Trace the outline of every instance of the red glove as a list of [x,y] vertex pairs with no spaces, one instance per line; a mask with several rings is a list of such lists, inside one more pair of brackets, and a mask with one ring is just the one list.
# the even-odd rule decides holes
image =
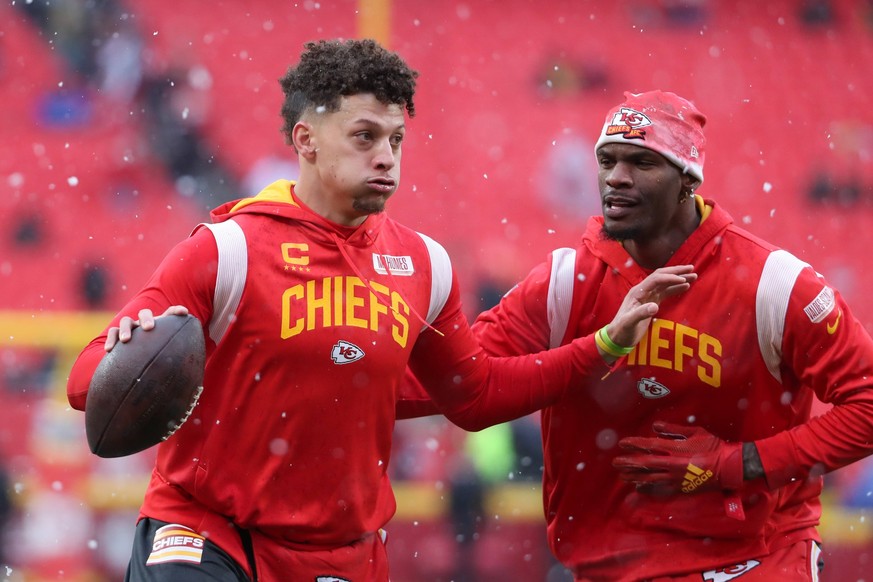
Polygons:
[[621,440],[618,445],[630,454],[613,459],[613,466],[618,469],[622,480],[635,485],[639,492],[656,495],[670,495],[680,493],[694,493],[714,489],[732,491],[740,489],[743,482],[743,468],[742,443],[727,443],[702,428],[655,422],[652,427],[659,437],[628,437]]

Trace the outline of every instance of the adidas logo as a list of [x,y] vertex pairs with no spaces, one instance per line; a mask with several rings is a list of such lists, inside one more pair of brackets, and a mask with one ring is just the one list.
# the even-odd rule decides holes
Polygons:
[[690,493],[694,491],[710,479],[713,475],[712,471],[702,469],[693,464],[689,463],[686,469],[686,474],[683,480],[681,490],[685,493]]

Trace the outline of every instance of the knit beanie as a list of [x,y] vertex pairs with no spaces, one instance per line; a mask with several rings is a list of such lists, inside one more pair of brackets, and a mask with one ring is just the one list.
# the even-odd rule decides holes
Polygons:
[[702,131],[707,118],[689,101],[673,93],[658,90],[636,94],[625,91],[625,101],[609,111],[599,138],[595,146],[595,151],[606,143],[627,143],[653,150],[668,159],[683,171],[703,182],[705,136]]

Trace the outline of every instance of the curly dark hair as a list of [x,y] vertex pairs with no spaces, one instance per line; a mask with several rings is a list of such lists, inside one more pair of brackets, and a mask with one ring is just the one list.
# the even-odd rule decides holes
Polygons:
[[381,103],[402,105],[411,118],[416,112],[413,99],[418,72],[413,70],[395,53],[388,51],[373,40],[322,40],[306,43],[299,64],[291,67],[279,81],[285,95],[281,113],[284,123],[282,131],[288,144],[292,144],[291,134],[294,126],[309,107],[323,107],[328,111],[335,111],[339,109],[341,97],[371,92]]

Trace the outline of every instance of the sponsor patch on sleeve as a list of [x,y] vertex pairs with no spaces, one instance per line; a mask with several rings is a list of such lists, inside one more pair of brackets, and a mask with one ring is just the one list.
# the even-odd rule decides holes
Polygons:
[[147,566],[172,562],[201,563],[203,550],[205,543],[205,538],[189,528],[176,524],[169,524],[157,530],[154,537],[152,550],[146,562]]
[[804,309],[804,311],[812,323],[818,323],[828,316],[832,311],[835,305],[835,296],[834,292],[831,288],[826,286],[822,290]]

